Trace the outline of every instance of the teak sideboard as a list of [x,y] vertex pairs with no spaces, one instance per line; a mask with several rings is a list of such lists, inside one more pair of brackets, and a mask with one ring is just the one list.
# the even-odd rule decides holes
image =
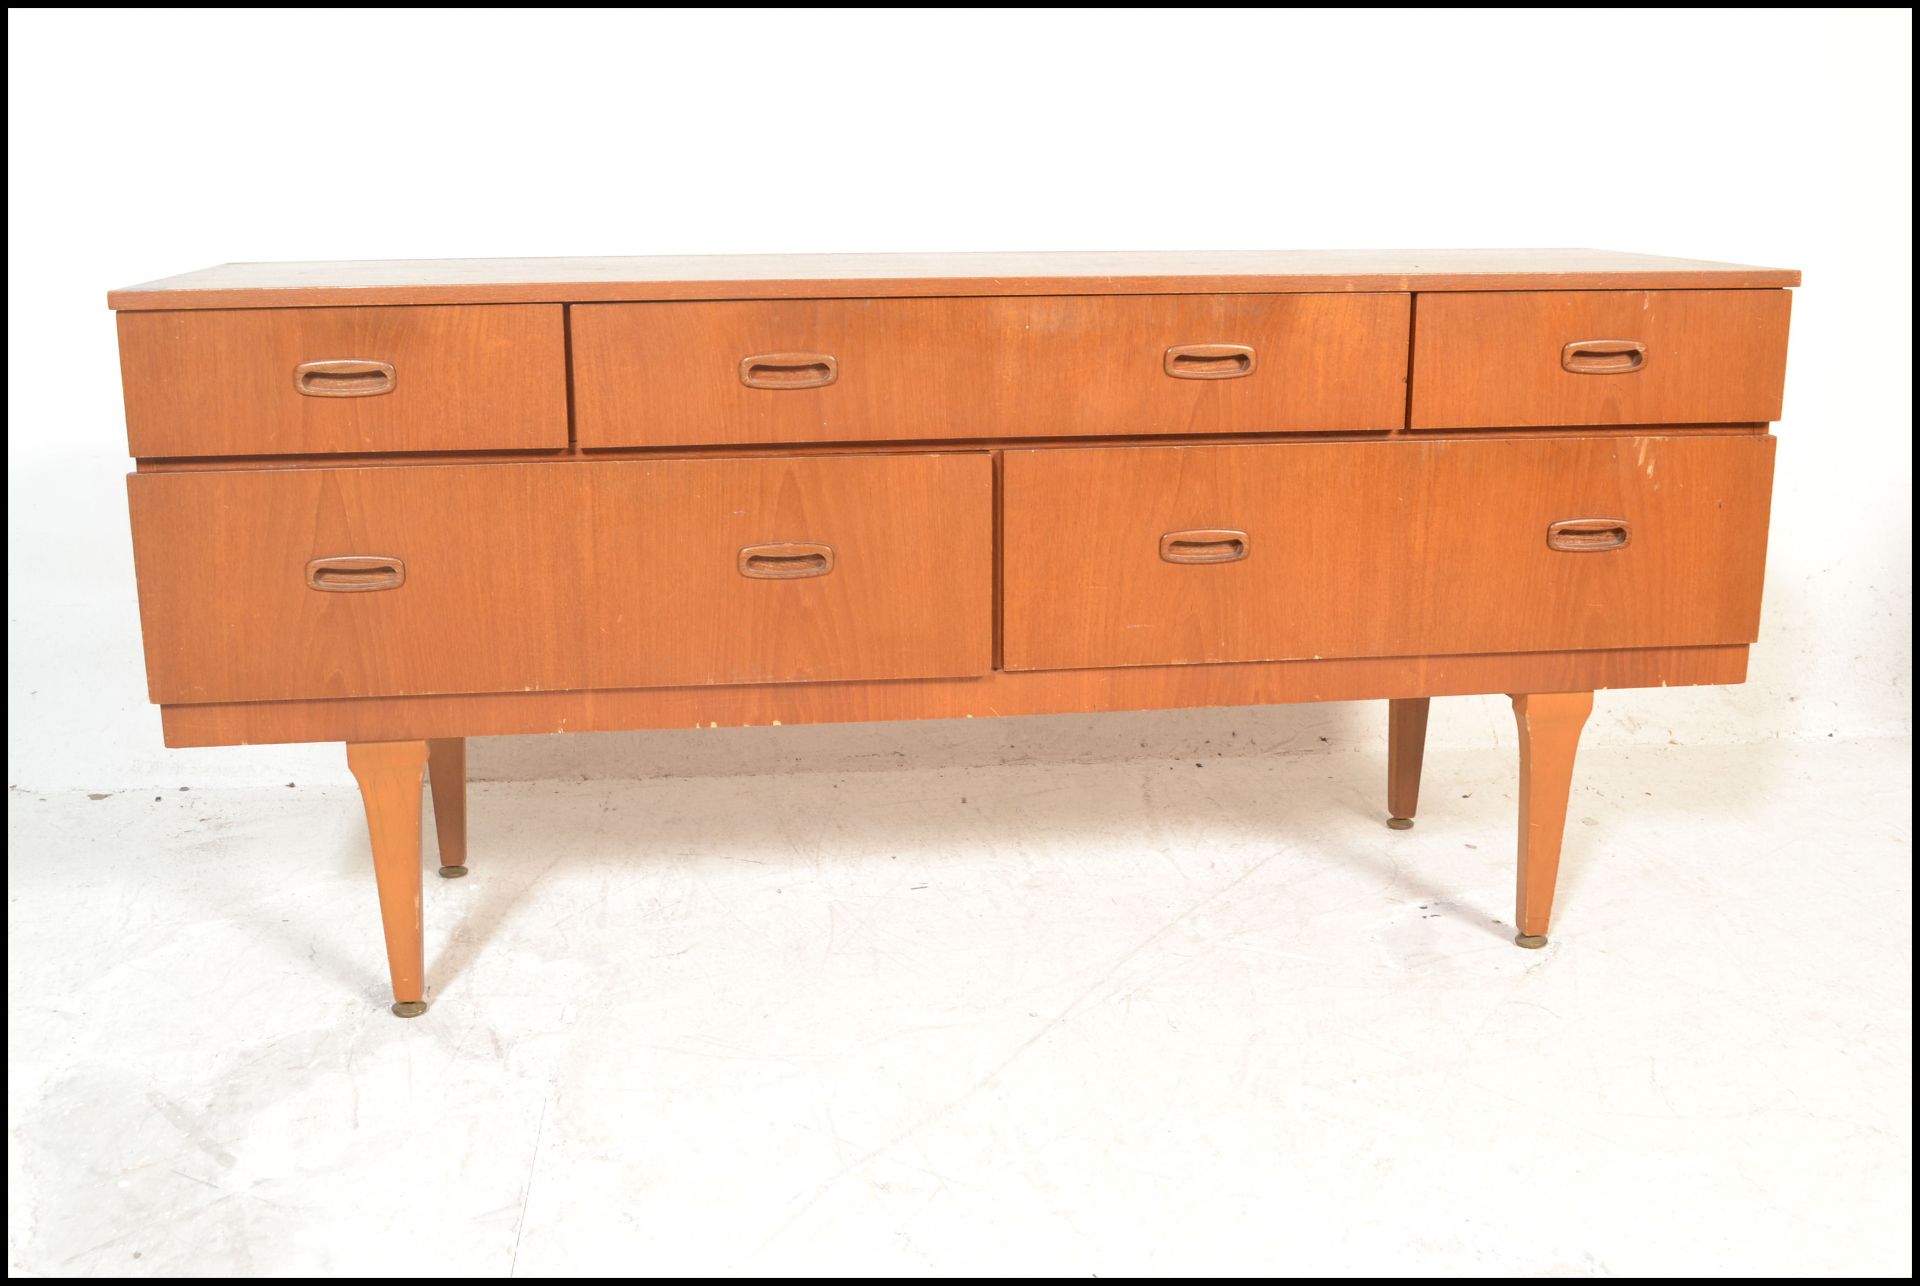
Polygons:
[[397,1014],[422,1013],[422,778],[432,789],[441,876],[466,874],[465,737],[499,734],[930,718],[1369,699],[1389,702],[1388,825],[1412,825],[1430,697],[1509,693],[1519,726],[1518,944],[1545,946],[1577,741],[1598,689],[1741,682],[1757,631],[1794,271],[1586,250],[565,258],[228,265],[114,292],[131,455],[129,495],[149,687],[170,747],[341,740],[364,797]]

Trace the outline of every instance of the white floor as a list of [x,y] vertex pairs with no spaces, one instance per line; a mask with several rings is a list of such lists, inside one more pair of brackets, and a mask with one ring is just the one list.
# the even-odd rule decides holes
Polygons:
[[1911,760],[1908,742],[1782,742],[1743,748],[1593,749],[1582,754],[1552,946],[1534,953],[1510,945],[1514,766],[1497,753],[1434,753],[1417,828],[1383,827],[1381,758],[1356,752],[1080,765],[475,787],[472,878],[426,882],[432,1010],[412,1022],[390,1017],[362,820],[344,789],[9,797],[9,1269],[24,1274],[959,1272],[1093,1273],[1892,1274],[1911,1273]]

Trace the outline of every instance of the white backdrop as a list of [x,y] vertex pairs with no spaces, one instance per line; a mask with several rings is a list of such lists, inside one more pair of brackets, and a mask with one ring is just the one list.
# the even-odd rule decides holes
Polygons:
[[[1589,744],[1905,734],[1911,730],[1911,12],[1434,14],[793,14],[411,13],[9,13],[9,781],[19,789],[346,780],[337,746],[166,752],[144,692],[122,477],[127,469],[108,288],[230,260],[813,251],[1586,245],[1803,268],[1795,308],[1763,632],[1746,687],[1602,695]],[[501,740],[475,749],[476,776],[723,772],[779,766],[1100,758],[1210,746],[1252,751],[1379,742],[1385,711],[1373,705],[967,723]],[[1466,698],[1436,705],[1434,744],[1480,746],[1512,739],[1504,702]]]

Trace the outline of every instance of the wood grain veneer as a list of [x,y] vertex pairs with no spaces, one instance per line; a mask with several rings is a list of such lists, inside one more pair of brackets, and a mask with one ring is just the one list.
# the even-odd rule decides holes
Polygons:
[[[864,679],[981,674],[991,664],[992,465],[977,454],[550,463],[134,475],[129,484],[151,695],[159,703],[623,687],[653,684]],[[800,580],[758,580],[739,574],[742,548],[793,539],[824,543],[836,552],[832,574]],[[315,592],[304,571],[312,560],[345,555],[404,564],[401,583],[375,592]]]
[[1741,683],[1747,674],[1747,646],[1724,646],[1468,656],[1438,656],[1029,672],[992,672],[976,678],[886,682],[725,685],[583,692],[499,693],[417,697],[162,706],[162,721],[169,747],[394,739],[409,731],[433,737],[1001,717],[1043,714],[1369,700],[1404,697]]
[[118,310],[444,303],[578,302],[622,300],[1306,292],[1789,287],[1801,283],[1798,271],[1594,249],[1059,252],[680,256],[604,258],[468,259],[227,264],[110,292],[108,305]]
[[[1784,290],[1682,291],[1676,290],[1438,294],[1422,300],[1415,330],[1410,425],[1414,428],[1772,421],[1780,416],[1791,296]],[[1596,341],[1638,346],[1634,364],[1595,361],[1599,374],[1568,370],[1564,350]]]
[[[1286,659],[1748,643],[1757,635],[1774,443],[1771,437],[1441,441],[1009,451],[1004,464],[1004,666],[1016,670]],[[1159,550],[1164,534],[1207,527],[1246,532],[1246,556],[1215,564],[1170,563]],[[1610,551],[1557,552],[1547,540],[1555,521],[1599,518],[1628,524],[1630,543]]]
[[[1390,428],[1404,422],[1410,297],[1404,294],[899,299],[582,305],[571,309],[578,437],[581,447],[1005,437],[1112,433],[1189,434]],[[1203,343],[1247,348],[1247,374],[1227,378],[1170,378],[1168,350]],[[808,370],[835,369],[831,382],[784,388],[750,387],[740,376],[741,361],[755,354],[801,355]]]
[[[550,304],[481,308],[436,307],[121,313],[118,324],[130,451],[140,457],[560,448],[569,444],[563,309]],[[382,363],[392,368],[391,391],[368,396],[317,396],[299,391],[294,374],[304,364],[350,359]]]

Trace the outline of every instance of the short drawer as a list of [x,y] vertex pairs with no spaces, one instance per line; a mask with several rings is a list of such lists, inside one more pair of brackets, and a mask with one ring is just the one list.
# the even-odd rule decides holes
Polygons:
[[1410,428],[1766,423],[1780,418],[1791,296],[1784,290],[1658,290],[1421,294],[1416,307]]
[[1004,666],[1024,670],[1334,657],[1369,657],[1751,643],[1757,632],[1775,440],[1755,434],[1734,436],[1501,439],[1009,451],[1004,461]]
[[117,317],[130,451],[141,458],[565,448],[568,444],[564,318],[560,304],[126,312]]
[[1144,434],[1198,434],[1395,428],[1403,423],[1410,295],[1400,294],[1245,295],[894,299],[576,305],[571,320],[578,441],[585,447]]
[[128,480],[151,699],[164,704],[423,694],[978,675],[992,665],[992,465],[985,453],[884,456],[530,463],[137,474]]

